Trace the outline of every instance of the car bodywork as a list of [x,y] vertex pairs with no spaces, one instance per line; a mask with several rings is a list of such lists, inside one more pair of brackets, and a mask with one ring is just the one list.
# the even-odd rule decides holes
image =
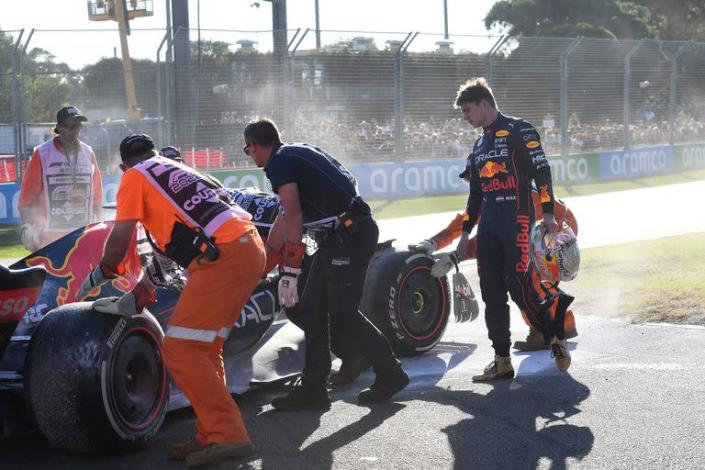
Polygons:
[[[161,339],[181,293],[165,282],[157,287],[157,301],[147,311],[128,319],[92,311],[92,299],[123,295],[134,287],[150,265],[149,255],[154,256],[136,231],[125,261],[126,273],[90,293],[88,302],[77,302],[76,296],[82,282],[100,261],[113,222],[104,222],[81,228],[11,265],[11,270],[40,268],[46,271],[46,277],[36,298],[25,312],[0,317],[0,438],[21,429],[17,422],[36,423],[52,444],[84,451],[125,449],[144,444],[159,427],[166,410],[189,406],[188,401],[169,380],[161,356]],[[434,258],[424,254],[394,251],[390,242],[380,245],[370,265],[361,307],[366,314],[386,335],[398,353],[404,355],[420,354],[430,349],[440,340],[448,320],[450,297],[446,279],[434,279],[428,274]],[[303,333],[280,313],[277,291],[278,274],[261,280],[249,299],[224,345],[223,356],[228,390],[232,393],[243,393],[256,383],[283,380],[300,374],[303,367]],[[70,427],[56,409],[64,406],[67,402],[74,423]],[[71,389],[65,400],[53,403],[60,392],[54,393],[52,387]],[[109,435],[110,439],[94,438],[102,434]],[[93,403],[84,409],[84,401]]]

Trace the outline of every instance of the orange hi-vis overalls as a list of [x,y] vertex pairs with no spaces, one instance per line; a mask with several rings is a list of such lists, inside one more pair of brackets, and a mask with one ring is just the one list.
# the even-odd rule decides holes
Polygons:
[[[461,235],[463,222],[465,217],[465,213],[457,214],[450,224],[431,238],[436,242],[438,250],[448,246]],[[554,216],[560,228],[564,222],[569,225],[577,237],[578,231],[578,226],[577,221],[574,215],[562,200],[554,199]],[[475,259],[477,254],[477,240],[475,235],[470,240],[467,253],[463,254],[458,254],[460,260]],[[543,216],[541,201],[538,191],[534,190],[532,192],[534,208],[536,215],[536,220],[541,220]],[[570,331],[575,330],[575,318],[571,310],[568,310],[565,315],[564,322],[564,331]],[[557,295],[557,288],[551,283],[543,282],[543,286],[553,295]],[[543,291],[537,284],[542,281],[535,275],[533,281],[537,295],[541,296]],[[529,320],[522,310],[522,317],[527,325],[531,325]],[[555,314],[555,308],[551,308],[549,311],[552,316]]]
[[102,185],[101,176],[92,148],[78,140],[78,151],[74,158],[69,158],[58,136],[36,147],[27,169],[23,177],[18,205],[23,222],[34,225],[39,235],[39,246],[27,248],[33,251],[52,242],[77,228],[102,220]]
[[197,226],[203,228],[206,235],[214,237],[220,255],[214,262],[199,256],[188,264],[188,281],[166,331],[163,346],[165,362],[172,377],[191,403],[196,414],[197,439],[203,443],[238,443],[249,442],[249,437],[238,407],[226,389],[222,352],[223,345],[249,297],[259,281],[265,262],[265,250],[254,226],[250,221],[251,215],[235,205],[229,205],[228,196],[196,171],[184,165],[162,157],[152,157],[134,166],[123,175],[117,198],[117,220],[140,220],[162,250],[172,241],[171,235],[175,224],[182,223],[192,228]]

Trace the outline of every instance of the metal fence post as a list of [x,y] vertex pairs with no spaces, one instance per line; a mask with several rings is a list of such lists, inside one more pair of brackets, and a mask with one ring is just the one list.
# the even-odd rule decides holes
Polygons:
[[419,33],[415,33],[409,32],[398,48],[395,55],[395,71],[394,75],[395,79],[395,160],[399,162],[402,160],[404,145],[403,125],[404,113],[404,105],[403,86],[404,82],[403,73],[403,56],[407,48]]
[[173,92],[174,88],[174,38],[181,34],[184,26],[179,26],[175,32],[170,28],[168,32],[167,47],[165,61],[165,103],[164,110],[166,118],[166,131],[165,136],[166,140],[169,145],[174,145],[177,143],[172,143],[173,120],[172,112],[174,100]]
[[675,53],[672,60],[671,73],[670,80],[669,101],[669,144],[675,144],[675,132],[676,108],[677,90],[678,68],[677,69],[678,60],[682,54],[686,52],[689,47],[694,43],[693,40],[689,40],[680,46]]
[[291,39],[287,44],[287,51],[283,58],[284,62],[283,74],[284,106],[284,127],[289,136],[293,136],[294,132],[293,105],[293,68],[293,62],[296,49],[300,43],[296,43],[294,50],[292,47],[301,31],[301,28],[297,28]]
[[161,67],[160,56],[161,50],[167,40],[168,40],[169,34],[168,31],[160,43],[156,53],[156,77],[157,99],[157,112],[159,120],[158,131],[159,145],[162,146],[166,145],[164,139],[164,122],[163,101],[161,79]]
[[571,43],[561,55],[560,60],[560,108],[561,130],[561,156],[564,157],[567,155],[568,145],[568,122],[569,118],[568,113],[568,58],[577,47],[583,39],[582,37],[574,38]]
[[[10,57],[12,74],[11,83],[11,96],[12,118],[14,123],[13,130],[13,137],[15,168],[20,167],[20,158],[19,154],[20,138],[19,134],[20,124],[19,108],[20,104],[19,91],[19,84],[17,74],[17,51],[25,29],[21,29],[17,39],[12,47]],[[16,172],[16,180],[20,182],[19,176]]]
[[485,58],[485,62],[486,78],[491,85],[493,81],[493,59],[494,53],[498,51],[504,44],[508,40],[509,36],[500,36],[500,38],[498,39],[487,53]]
[[24,63],[24,58],[26,55],[26,51],[36,29],[33,28],[30,32],[22,48],[19,63],[20,84],[19,103],[19,123],[20,127],[19,131],[19,146],[18,150],[20,164],[16,168],[16,172],[18,181],[22,181],[22,165],[21,163],[26,154],[26,149],[27,137],[26,132],[27,128],[26,121],[26,107],[24,74],[25,70]]
[[646,39],[642,39],[637,42],[637,44],[625,55],[623,93],[623,100],[624,106],[623,110],[624,124],[623,146],[625,150],[630,148],[629,126],[631,121],[630,103],[631,104],[630,94],[631,62],[631,58],[646,41]]
[[[293,91],[295,88],[293,74],[293,68],[297,50],[310,30],[310,28],[305,29],[297,41],[297,37],[300,31],[300,27],[294,35],[288,46],[289,49],[290,47],[288,64],[288,89],[287,94],[288,96],[286,114],[286,124],[291,130],[292,136],[295,129],[295,117],[293,114],[294,106]],[[292,49],[291,44],[295,44]]]

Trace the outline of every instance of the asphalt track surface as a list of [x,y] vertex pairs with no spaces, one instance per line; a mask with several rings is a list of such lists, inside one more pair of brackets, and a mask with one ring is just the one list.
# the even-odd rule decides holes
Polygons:
[[[490,384],[473,384],[469,378],[484,367],[492,355],[483,320],[462,324],[450,322],[441,344],[423,356],[402,360],[413,381],[393,402],[368,408],[355,405],[355,395],[374,379],[369,371],[350,387],[331,392],[334,407],[328,412],[276,412],[267,403],[283,391],[279,388],[250,391],[238,399],[258,454],[243,464],[222,464],[214,468],[291,469],[519,469],[549,468],[642,469],[705,469],[705,448],[702,443],[705,426],[705,332],[702,328],[652,324],[636,325],[586,315],[577,317],[579,336],[569,343],[574,361],[568,373],[558,372],[548,351],[512,354],[517,378]],[[568,199],[581,224],[581,243],[583,247],[705,231],[705,217],[699,206],[705,198],[705,183],[689,184],[624,192],[616,195]],[[182,464],[165,460],[167,447],[192,435],[194,418],[190,408],[170,413],[162,429],[142,452],[119,455],[80,455],[52,448],[37,434],[0,442],[0,468],[97,468],[120,469],[184,468]],[[384,221],[382,234],[391,233],[402,241],[416,241],[450,221],[447,214],[430,216],[423,221]],[[513,339],[524,337],[526,328],[513,309]],[[472,262],[463,268],[475,289],[477,283]]]

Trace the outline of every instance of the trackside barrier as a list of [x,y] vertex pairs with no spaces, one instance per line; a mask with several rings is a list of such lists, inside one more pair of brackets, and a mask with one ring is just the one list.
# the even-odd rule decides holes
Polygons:
[[[705,143],[696,143],[641,148],[609,152],[571,155],[564,158],[549,157],[554,182],[559,185],[577,185],[596,182],[622,180],[653,175],[667,174],[705,168]],[[401,164],[386,163],[349,165],[349,170],[357,177],[360,193],[367,198],[389,198],[466,193],[469,187],[458,176],[464,167],[464,161],[453,159],[401,163]],[[261,169],[244,169],[240,170],[218,170],[210,172],[227,187],[255,187],[271,193],[271,186]],[[17,206],[20,190],[19,183],[0,184],[0,225],[20,223],[20,218]],[[103,181],[103,199],[105,204],[115,204],[120,176],[104,176]]]

